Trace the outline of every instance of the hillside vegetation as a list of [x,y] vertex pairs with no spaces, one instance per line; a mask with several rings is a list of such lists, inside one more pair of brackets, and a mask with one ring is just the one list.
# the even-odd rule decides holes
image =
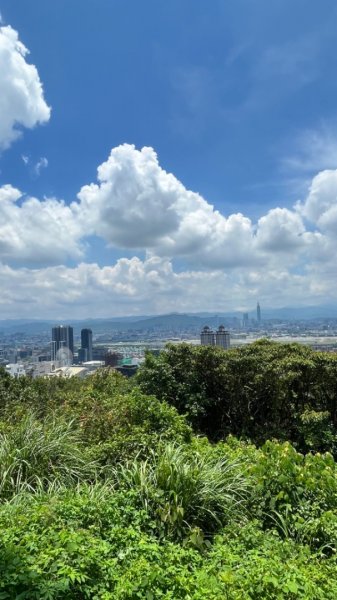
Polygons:
[[139,383],[142,390],[176,407],[180,413],[185,414],[198,432],[205,433],[212,440],[222,439],[229,433],[261,443],[273,437],[292,441],[302,450],[335,450],[337,418],[337,355],[314,351],[298,344],[281,344],[262,340],[241,348],[227,351],[209,346],[194,347],[188,344],[171,345],[158,357],[148,354],[144,366],[139,375]]
[[11,378],[0,370],[0,599],[205,600],[262,600],[283,599],[334,600],[337,596],[337,496],[336,443],[337,361],[334,356],[296,346],[260,342],[243,349],[226,351],[209,347],[170,346],[156,358],[149,354],[135,381],[130,381],[106,369],[85,380]]

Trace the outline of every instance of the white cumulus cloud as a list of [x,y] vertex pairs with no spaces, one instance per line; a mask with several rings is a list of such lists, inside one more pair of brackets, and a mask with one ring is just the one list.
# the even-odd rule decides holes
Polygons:
[[315,223],[320,230],[328,234],[337,234],[337,170],[326,170],[321,172],[313,178],[308,195],[304,203],[299,203],[297,207],[300,213],[311,222]]
[[[98,167],[98,182],[82,187],[77,200],[68,205],[55,198],[38,199],[26,196],[10,185],[0,187],[0,223],[1,299],[2,313],[8,315],[20,309],[32,315],[76,316],[136,313],[157,313],[169,311],[226,310],[253,305],[259,298],[266,305],[321,303],[336,299],[335,284],[336,269],[335,264],[337,188],[337,171],[322,171],[313,180],[306,198],[291,209],[276,207],[270,210],[255,223],[246,215],[239,213],[224,216],[197,193],[186,189],[176,177],[163,170],[152,147],[136,150],[134,146],[124,145],[113,149],[107,161]],[[101,266],[85,262],[92,234],[98,236],[114,247],[141,249],[147,258],[121,258],[111,265]],[[76,261],[77,266],[69,267],[69,260]]]
[[6,149],[20,134],[21,127],[30,128],[48,121],[50,117],[50,108],[45,101],[42,86],[37,69],[34,65],[27,63],[26,59],[28,52],[27,48],[19,41],[18,33],[9,26],[2,26],[0,30],[0,111],[1,116],[0,123],[0,150]]
[[260,248],[270,252],[293,252],[302,247],[305,234],[306,236],[303,220],[299,214],[285,208],[276,208],[271,210],[264,216],[259,219],[258,224],[258,231],[257,235]]
[[[181,258],[193,267],[205,269],[264,268],[271,264],[288,265],[300,260],[305,256],[312,259],[327,252],[329,245],[329,232],[333,223],[333,214],[336,209],[337,178],[335,172],[323,172],[314,179],[306,200],[292,209],[278,207],[270,210],[254,224],[248,216],[238,213],[224,216],[197,193],[189,190],[173,175],[163,170],[152,147],[137,150],[132,145],[123,145],[113,149],[107,161],[98,167],[98,182],[82,187],[77,200],[68,205],[56,199],[17,198],[19,192],[8,186],[2,189],[3,199],[0,205],[0,220],[1,228],[0,259],[42,261],[55,263],[68,257],[77,258],[83,254],[84,246],[93,234],[102,238],[112,247],[145,251],[150,255],[172,258]],[[310,229],[305,223],[310,220]]]
[[37,269],[19,268],[15,269],[0,263],[0,284],[1,288],[0,307],[2,318],[32,317],[47,318],[86,318],[89,314],[98,317],[116,316],[126,314],[160,314],[177,310],[181,312],[206,310],[220,312],[254,305],[258,299],[263,299],[263,305],[279,307],[291,304],[306,305],[309,297],[311,303],[328,302],[336,297],[331,281],[331,269],[317,269],[313,267],[309,273],[293,274],[286,269],[278,270],[246,270],[229,272],[188,270],[176,272],[170,260],[152,256],[142,261],[136,256],[130,259],[122,258],[112,265],[101,267],[96,264],[81,263],[71,268],[63,265]]
[[251,220],[240,213],[225,217],[197,193],[186,189],[182,183],[172,174],[166,172],[160,165],[155,151],[148,147],[138,150],[132,145],[125,144],[112,150],[109,159],[98,168],[98,182],[83,187],[78,195],[79,205],[73,205],[73,210],[78,212],[78,219],[87,225],[91,232],[104,238],[109,244],[123,248],[145,248],[163,256],[183,256],[207,266],[229,266],[245,260],[249,262],[256,259],[252,253],[252,248],[254,232]]
[[9,185],[5,185],[0,190],[0,260],[7,261],[20,261],[24,263],[59,263],[66,260],[70,257],[79,259],[82,255],[82,249],[79,242],[82,232],[77,225],[70,207],[63,202],[52,198],[41,201],[32,197],[24,197],[20,191]]
[[[171,257],[182,257],[192,264],[207,268],[230,268],[244,266],[267,265],[272,253],[280,257],[285,254],[306,252],[313,244],[317,246],[323,241],[320,233],[307,230],[303,219],[307,216],[305,210],[277,208],[271,210],[254,224],[248,216],[238,213],[224,216],[199,194],[189,190],[172,174],[166,172],[160,165],[155,151],[151,148],[136,149],[133,145],[125,144],[113,149],[107,161],[98,167],[98,182],[83,187],[78,195],[79,203],[72,204],[72,210],[89,234],[95,234],[105,239],[108,244],[122,248],[146,249],[157,255]],[[310,204],[309,197],[305,206]]]

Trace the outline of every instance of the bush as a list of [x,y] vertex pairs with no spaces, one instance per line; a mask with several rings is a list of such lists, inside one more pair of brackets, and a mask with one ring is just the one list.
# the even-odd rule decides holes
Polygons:
[[27,491],[35,492],[52,486],[73,485],[81,481],[95,479],[97,465],[90,460],[78,431],[74,430],[71,422],[64,422],[52,415],[45,419],[43,423],[35,418],[34,413],[28,413],[24,419],[15,426],[8,426],[7,432],[0,433],[0,498],[9,499],[15,495]]
[[112,395],[99,394],[94,390],[88,389],[80,399],[69,399],[64,407],[63,414],[71,418],[75,414],[80,427],[83,439],[91,446],[101,464],[106,465],[113,464],[130,459],[136,456],[146,456],[149,448],[155,449],[159,443],[173,441],[178,443],[190,441],[192,432],[184,417],[180,416],[174,407],[158,400],[152,396],[146,396],[136,389],[126,394],[116,393]]
[[326,415],[326,421],[321,423],[325,431],[323,437],[315,436],[313,450],[334,450],[337,421],[337,356],[312,350],[298,344],[283,344],[262,340],[244,347],[229,350],[208,346],[193,346],[189,344],[169,345],[158,357],[148,354],[137,376],[140,387],[146,394],[153,394],[175,406],[181,414],[186,414],[195,430],[205,434],[215,442],[231,434],[248,439],[260,444],[273,437],[297,443],[301,449],[306,450],[309,438],[303,428],[304,423],[302,415],[308,410]]
[[140,508],[137,490],[114,491],[97,483],[94,487],[82,486],[77,490],[68,490],[54,495],[53,499],[39,495],[34,497],[22,496],[17,504],[3,506],[0,512],[0,598],[53,599],[78,600],[86,598],[105,600],[158,600],[240,600],[244,599],[259,600],[335,600],[337,593],[336,561],[311,554],[308,547],[290,540],[282,540],[275,531],[264,532],[257,522],[231,524],[215,537],[212,547],[201,553],[189,545],[182,545],[163,539],[159,540],[151,534],[151,522],[146,511]]
[[192,571],[201,561],[200,555],[193,548],[185,549],[164,540],[160,542],[141,529],[150,527],[146,512],[141,510],[135,491],[115,493],[110,487],[97,484],[93,487],[80,487],[76,492],[68,490],[54,495],[53,499],[37,495],[34,501],[22,495],[17,504],[4,506],[0,514],[0,598],[21,598],[47,600],[56,598],[73,599],[94,598],[104,600],[123,600],[141,598],[163,598],[179,600],[186,600]]
[[[335,560],[322,560],[317,556],[311,554],[309,548],[290,539],[282,540],[275,531],[266,532],[261,529],[258,523],[254,521],[241,528],[228,527],[224,534],[216,537],[214,545],[203,565],[203,580],[209,581],[209,587],[214,586],[217,590],[214,598],[226,598],[233,600],[247,599],[252,600],[334,600],[337,596],[337,569]],[[201,596],[197,595],[193,598],[201,600]]]
[[322,411],[306,410],[299,416],[299,433],[302,447],[307,451],[330,451],[336,456],[337,444],[337,436],[336,431],[331,421],[331,417],[329,411]]
[[266,527],[276,528],[285,537],[292,537],[302,542],[308,543],[314,548],[318,549],[324,546],[331,548],[337,548],[337,521],[334,516],[337,506],[337,473],[336,464],[330,453],[301,455],[287,442],[283,444],[268,441],[259,452],[256,463],[251,468],[251,472],[255,481],[256,505],[256,510]]
[[[0,374],[0,420],[0,430],[7,431],[9,425],[15,427],[23,421],[27,413],[33,411],[36,420],[43,424],[51,413],[62,422],[71,421],[74,429],[78,430],[83,443],[102,465],[114,464],[140,454],[145,456],[149,447],[155,448],[160,441],[188,442],[191,438],[191,430],[183,416],[179,415],[175,408],[143,393],[120,374],[108,369],[103,369],[84,380],[55,378],[51,380],[21,378],[19,383],[5,373]],[[1,387],[4,393],[1,398]]]
[[225,455],[221,458],[214,457],[211,451],[192,452],[184,446],[172,444],[162,446],[158,454],[152,452],[146,461],[135,461],[120,467],[116,472],[117,480],[122,487],[137,490],[144,506],[155,520],[160,534],[178,539],[185,537],[195,528],[202,530],[201,535],[210,536],[225,523],[234,519],[243,518],[249,490],[249,481],[240,469],[240,460],[229,460]]
[[[170,350],[154,365],[149,378],[149,361],[140,377],[141,389],[107,369],[83,381],[11,380],[4,372],[0,377],[0,599],[131,600],[279,600],[334,600],[337,596],[336,552],[337,548],[337,467],[332,455],[312,452],[322,447],[331,449],[335,443],[335,360],[292,345],[287,347],[262,342],[241,352],[184,347]],[[207,431],[214,440],[229,430],[252,436],[260,442],[280,427],[279,438],[288,435],[298,443],[268,441],[259,448],[248,441],[229,436],[225,440],[213,444],[205,437],[196,437],[175,407],[188,414],[195,427]],[[151,388],[173,405],[143,392]],[[298,452],[298,447],[312,450],[307,454]]]

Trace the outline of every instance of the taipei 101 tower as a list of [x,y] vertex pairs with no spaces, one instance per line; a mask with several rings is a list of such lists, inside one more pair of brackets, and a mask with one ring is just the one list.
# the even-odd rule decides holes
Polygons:
[[257,320],[259,326],[261,323],[261,310],[259,302],[257,304]]

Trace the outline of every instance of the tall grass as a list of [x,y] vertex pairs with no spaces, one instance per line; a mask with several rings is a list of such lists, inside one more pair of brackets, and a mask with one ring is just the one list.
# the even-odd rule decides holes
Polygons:
[[119,485],[137,489],[143,506],[157,521],[164,534],[179,537],[185,536],[188,531],[196,527],[201,529],[208,536],[229,521],[243,516],[251,482],[243,474],[239,461],[216,457],[210,452],[192,453],[185,445],[168,444],[157,454],[150,452],[150,458],[145,461],[134,461],[117,469],[116,474]]
[[56,489],[61,486],[71,486],[80,482],[94,479],[96,475],[96,464],[88,458],[79,434],[73,427],[71,422],[67,423],[52,415],[47,417],[42,423],[30,412],[20,423],[0,434],[0,499],[9,499],[18,494],[25,492],[36,492],[51,489]]

